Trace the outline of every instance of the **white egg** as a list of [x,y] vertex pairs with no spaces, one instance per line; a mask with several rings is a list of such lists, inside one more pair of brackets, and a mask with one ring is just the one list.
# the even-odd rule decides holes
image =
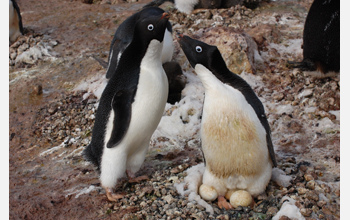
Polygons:
[[214,187],[202,184],[199,189],[199,193],[202,198],[203,199],[207,201],[214,201],[218,196],[217,192]]
[[225,198],[228,200],[230,200],[232,194],[238,190],[236,189],[232,189],[228,191],[227,191],[225,195]]
[[239,206],[248,206],[250,205],[252,201],[252,197],[249,192],[248,192],[244,190],[238,190],[231,195],[230,200],[231,205],[235,208]]

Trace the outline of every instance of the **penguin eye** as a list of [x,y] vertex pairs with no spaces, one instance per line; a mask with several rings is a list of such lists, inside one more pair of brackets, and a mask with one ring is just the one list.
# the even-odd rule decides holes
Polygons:
[[197,53],[201,53],[202,51],[202,47],[198,46],[195,47],[197,48],[195,48]]
[[148,28],[149,31],[152,31],[154,28],[153,24],[149,24],[147,28]]

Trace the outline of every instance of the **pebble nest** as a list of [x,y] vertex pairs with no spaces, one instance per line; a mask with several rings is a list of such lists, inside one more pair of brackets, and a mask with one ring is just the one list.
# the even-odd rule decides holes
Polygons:
[[[187,168],[203,161],[198,143],[192,150],[197,152],[197,158],[181,165],[165,165],[153,173],[150,180],[135,184],[131,184],[123,179],[118,185],[117,190],[126,192],[125,197],[117,202],[106,202],[99,212],[100,218],[109,217],[125,219],[271,219],[282,206],[281,201],[282,197],[287,196],[295,200],[295,204],[306,219],[340,219],[340,192],[338,187],[332,187],[321,178],[327,175],[334,182],[340,182],[339,174],[327,172],[327,167],[316,163],[317,160],[305,160],[291,156],[277,156],[278,168],[284,171],[287,175],[292,177],[291,186],[283,187],[271,180],[265,193],[255,198],[256,206],[252,209],[248,207],[239,207],[233,210],[223,210],[219,209],[216,202],[208,202],[214,208],[214,214],[210,214],[200,205],[184,196],[178,195],[173,183],[183,182]],[[259,97],[263,97],[268,101],[285,105],[300,106],[291,113],[285,114],[271,112],[267,115],[273,132],[277,127],[277,120],[283,121],[286,128],[286,133],[300,134],[304,132],[304,126],[311,122],[316,123],[327,116],[334,124],[339,124],[339,120],[328,111],[340,109],[340,92],[339,77],[322,79],[306,76],[298,70],[288,69],[287,61],[300,58],[293,56],[281,54],[276,50],[268,48],[267,44],[261,44],[259,49],[268,53],[271,57],[258,69],[257,74],[265,86],[255,86],[254,89]],[[75,163],[83,161],[81,154],[82,149],[90,143],[98,100],[94,95],[87,95],[86,91],[71,91],[58,97],[46,106],[38,110],[33,128],[33,134],[39,139],[44,140],[53,146],[63,142],[65,151],[59,155],[62,159]],[[174,30],[190,36],[200,29],[216,26],[234,27],[238,29],[252,29],[257,26],[251,21],[263,8],[253,11],[242,6],[238,6],[226,9],[197,10],[190,15],[178,12],[174,7],[169,9]],[[33,35],[10,47],[10,66],[14,63],[15,57],[14,53],[20,53],[21,48],[37,44],[43,37],[39,35]],[[327,133],[315,133],[321,138],[333,140],[338,140],[340,134],[339,130],[332,130]],[[339,149],[324,155],[325,159],[333,162],[339,165],[340,156]],[[291,146],[295,140],[290,136],[278,139],[281,146]],[[106,193],[98,185],[97,190],[90,192],[91,196]],[[272,37],[269,42],[280,41],[284,37],[281,33],[276,39]],[[314,111],[309,112],[303,111],[308,107],[315,107]],[[300,12],[296,17],[305,18],[306,14]],[[275,19],[281,19],[281,14],[274,14]],[[292,38],[301,37],[300,35],[288,36]],[[162,161],[162,156],[158,155],[158,159]],[[285,216],[279,219],[290,219]],[[281,26],[281,32],[285,29]]]

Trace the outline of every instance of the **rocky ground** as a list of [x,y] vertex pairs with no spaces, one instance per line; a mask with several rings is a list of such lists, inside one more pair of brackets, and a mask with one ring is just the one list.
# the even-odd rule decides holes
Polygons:
[[[139,174],[147,174],[151,179],[132,185],[123,178],[117,186],[117,191],[127,193],[119,202],[108,202],[100,185],[97,170],[83,159],[81,152],[89,143],[99,96],[103,88],[105,71],[92,56],[107,60],[110,41],[117,26],[127,17],[140,8],[148,1],[133,3],[110,1],[95,1],[91,4],[75,1],[32,0],[18,1],[27,33],[9,48],[10,79],[9,134],[10,198],[9,203],[10,219],[272,219],[288,219],[281,210],[287,207],[297,207],[294,214],[300,219],[340,219],[340,132],[339,128],[340,92],[339,77],[320,79],[313,78],[298,70],[289,68],[287,61],[301,60],[302,28],[311,2],[288,1],[264,3],[254,11],[240,6],[231,9],[197,10],[190,15],[182,14],[169,5],[162,6],[170,11],[174,31],[196,37],[218,46],[230,69],[242,75],[251,85],[264,104],[271,128],[278,164],[275,174],[282,173],[291,183],[286,183],[276,176],[270,182],[265,193],[255,199],[255,208],[238,208],[228,211],[219,209],[216,202],[209,202],[212,212],[208,211],[207,206],[189,195],[178,192],[177,184],[186,182],[186,169],[203,162],[198,133],[200,122],[200,113],[204,90],[194,75],[177,43],[174,57],[181,65],[189,82],[183,93],[183,99],[175,105],[167,105],[165,114],[150,144],[150,150]],[[183,131],[168,131],[165,127],[173,120],[173,127]],[[97,89],[90,86],[97,84]]]

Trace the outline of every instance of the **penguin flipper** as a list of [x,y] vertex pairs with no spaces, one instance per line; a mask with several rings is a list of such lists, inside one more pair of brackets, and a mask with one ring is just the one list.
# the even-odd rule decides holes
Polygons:
[[136,91],[136,87],[132,87],[134,88],[128,88],[120,90],[114,95],[112,102],[112,111],[114,112],[113,127],[112,131],[111,136],[107,144],[107,148],[112,148],[118,145],[123,139],[129,127],[131,119],[132,107],[132,103],[134,102],[134,98]]
[[110,79],[115,72],[119,61],[120,55],[125,49],[127,45],[123,45],[122,40],[118,39],[119,38],[114,38],[111,46],[108,61],[108,65],[106,73],[106,78],[109,79]]
[[259,117],[260,121],[264,127],[266,132],[266,140],[269,153],[271,159],[273,163],[273,167],[277,167],[277,161],[275,155],[274,148],[271,137],[271,131],[265,114],[263,114]]

